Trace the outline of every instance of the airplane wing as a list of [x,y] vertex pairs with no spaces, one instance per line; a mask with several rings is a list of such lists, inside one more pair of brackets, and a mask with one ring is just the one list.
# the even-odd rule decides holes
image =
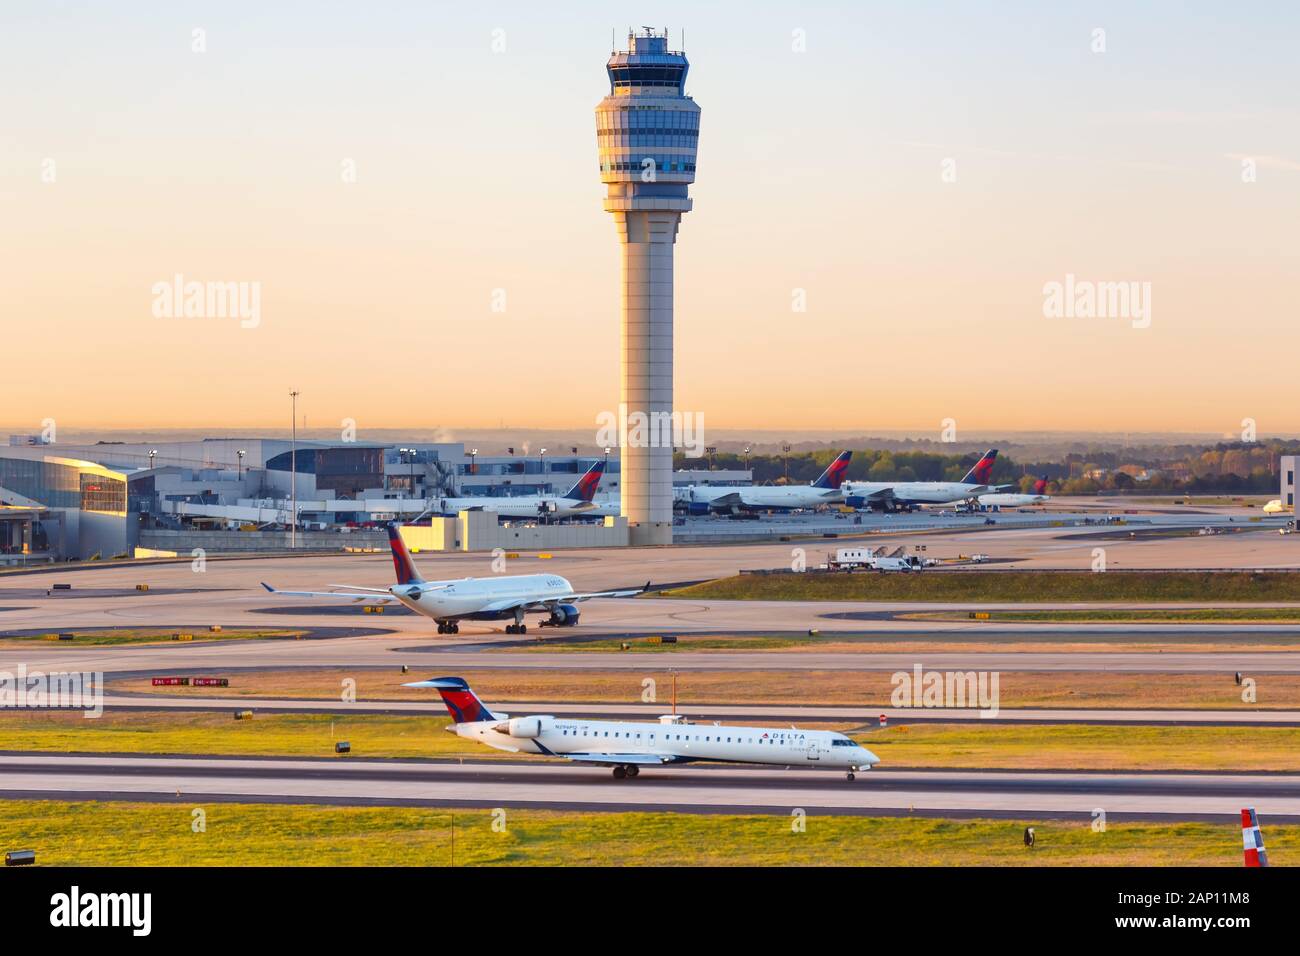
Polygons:
[[371,602],[390,603],[398,601],[393,595],[385,591],[381,592],[371,589],[356,589],[352,591],[334,591],[322,592],[281,590],[273,587],[265,582],[261,582],[263,587],[270,593],[293,597],[315,597],[340,599],[345,598],[357,602],[367,601]]
[[487,604],[479,610],[485,613],[498,613],[521,608],[534,611],[550,611],[555,604],[580,602],[595,598],[609,598],[632,597],[646,592],[651,585],[648,580],[642,588],[582,593],[574,593],[546,598],[542,600],[534,598],[508,598]]
[[735,506],[743,504],[743,499],[741,494],[737,492],[730,493],[709,499],[705,503],[711,506]]
[[607,764],[629,764],[658,765],[673,762],[679,759],[673,756],[639,753],[568,753],[556,755],[575,762]]

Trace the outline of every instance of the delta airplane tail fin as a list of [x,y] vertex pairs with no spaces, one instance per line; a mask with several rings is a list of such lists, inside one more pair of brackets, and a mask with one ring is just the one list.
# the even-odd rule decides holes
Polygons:
[[844,451],[838,455],[817,480],[812,483],[812,487],[830,489],[838,489],[844,481],[852,455],[852,451]]
[[1033,487],[1033,493],[1037,495],[1041,495],[1045,494],[1048,481],[1047,476],[1043,474],[1035,483]]
[[423,579],[416,570],[409,552],[400,533],[400,524],[396,522],[390,522],[387,526],[390,546],[398,584],[423,583]]
[[476,696],[465,680],[459,677],[440,677],[417,682],[407,683],[402,686],[417,688],[433,688],[437,689],[452,718],[454,723],[468,723],[501,719]]
[[987,451],[960,481],[964,484],[988,485],[998,452],[996,448]]
[[1241,809],[1244,861],[1246,867],[1268,867],[1268,862],[1261,831],[1255,809],[1251,807]]
[[590,502],[594,499],[605,465],[604,461],[600,460],[594,463],[570,490],[565,493],[564,498],[577,501]]

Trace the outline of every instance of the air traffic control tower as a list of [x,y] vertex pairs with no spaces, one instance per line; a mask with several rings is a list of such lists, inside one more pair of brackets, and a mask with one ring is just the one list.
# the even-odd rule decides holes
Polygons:
[[[640,34],[629,34],[627,51],[612,51],[607,67],[611,90],[596,109],[600,178],[608,189],[603,208],[613,214],[622,249],[622,410],[630,423],[625,432],[635,439],[635,416],[640,412],[650,423],[671,421],[673,399],[673,250],[681,215],[693,207],[687,191],[695,176],[700,107],[683,91],[689,65],[684,53],[669,51],[667,35],[646,27]],[[631,545],[670,544],[672,539],[672,444],[653,426],[650,442],[625,439],[621,451],[621,514],[628,519]]]

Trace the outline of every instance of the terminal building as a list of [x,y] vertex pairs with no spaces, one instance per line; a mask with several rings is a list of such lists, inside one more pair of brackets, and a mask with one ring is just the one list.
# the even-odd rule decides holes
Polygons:
[[[575,448],[485,456],[461,443],[401,443],[329,442],[259,438],[42,445],[39,441],[21,440],[0,446],[0,565],[129,557],[139,548],[159,547],[167,532],[282,530],[292,525],[295,504],[298,532],[344,532],[386,521],[440,513],[440,498],[562,494],[598,459],[606,462],[596,500],[619,501],[620,467],[617,455],[583,456]],[[676,471],[674,483],[748,484],[749,471]],[[487,540],[481,527],[476,537]]]

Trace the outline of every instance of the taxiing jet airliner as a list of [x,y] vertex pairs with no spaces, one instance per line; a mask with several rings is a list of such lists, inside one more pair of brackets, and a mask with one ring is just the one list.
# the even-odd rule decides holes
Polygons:
[[724,486],[692,485],[674,490],[674,505],[693,513],[702,514],[712,511],[779,509],[783,510],[813,508],[819,505],[834,504],[841,502],[840,488],[852,455],[851,450],[839,454],[818,479],[807,485],[761,486]]
[[437,688],[452,718],[447,730],[491,747],[509,752],[562,757],[575,762],[612,766],[614,778],[636,777],[640,767],[700,761],[713,761],[783,766],[824,767],[846,771],[847,779],[879,762],[877,756],[839,732],[687,723],[677,715],[662,716],[657,723],[612,721],[539,715],[511,718],[491,711],[460,677],[442,677],[402,685],[412,688]]
[[397,584],[384,590],[347,585],[332,585],[344,590],[320,592],[279,590],[263,582],[263,587],[270,592],[287,596],[344,599],[359,603],[399,603],[438,622],[438,634],[456,634],[459,620],[491,620],[514,619],[505,629],[509,634],[524,634],[528,631],[524,619],[526,614],[548,613],[543,626],[576,626],[580,620],[577,603],[599,597],[631,597],[648,589],[649,583],[638,589],[577,593],[565,578],[552,574],[508,575],[436,581],[425,581],[416,570],[397,523],[387,525]]
[[593,500],[606,464],[601,460],[594,463],[572,488],[562,495],[450,497],[432,499],[431,510],[444,515],[455,515],[462,511],[485,511],[512,518],[535,518],[542,515],[557,517],[588,515],[594,517],[605,512]]

